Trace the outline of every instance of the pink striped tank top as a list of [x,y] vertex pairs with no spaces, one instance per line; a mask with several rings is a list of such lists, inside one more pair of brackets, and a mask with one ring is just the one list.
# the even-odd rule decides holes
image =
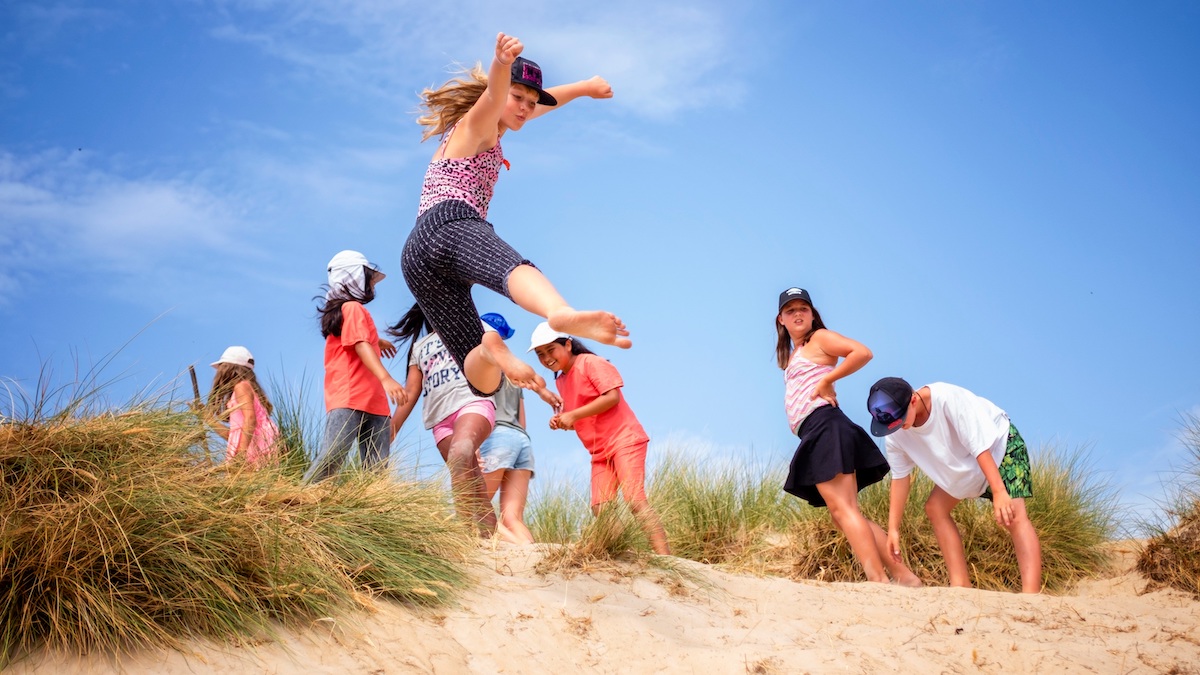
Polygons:
[[816,364],[800,356],[800,350],[796,348],[785,371],[785,407],[792,433],[796,433],[809,414],[819,407],[830,404],[824,398],[811,399],[812,394],[821,378],[833,370],[833,366]]
[[[457,200],[465,202],[477,210],[481,218],[486,219],[489,205],[499,173],[500,165],[507,165],[498,139],[494,147],[471,157],[461,158],[442,158],[431,161],[425,175],[418,211],[418,217],[437,203],[450,200]],[[442,140],[441,151],[442,155],[453,132],[453,127]]]

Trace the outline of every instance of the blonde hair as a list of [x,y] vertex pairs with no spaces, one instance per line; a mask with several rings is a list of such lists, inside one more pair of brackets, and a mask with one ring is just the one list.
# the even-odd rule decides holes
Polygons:
[[209,409],[220,419],[227,420],[230,412],[227,408],[228,400],[233,393],[234,386],[243,379],[250,382],[255,393],[268,414],[273,413],[273,407],[265,392],[259,383],[252,368],[236,364],[220,363],[216,366],[216,370],[212,387],[207,404]]
[[473,68],[460,70],[462,76],[449,80],[437,89],[425,89],[422,93],[420,107],[424,112],[416,119],[417,123],[425,128],[422,138],[422,142],[434,136],[443,135],[468,112],[483,94],[488,84],[488,76],[478,61]]

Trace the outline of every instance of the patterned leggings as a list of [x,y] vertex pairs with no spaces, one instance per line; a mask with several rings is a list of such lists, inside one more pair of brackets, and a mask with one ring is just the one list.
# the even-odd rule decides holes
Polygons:
[[[507,286],[508,275],[519,265],[533,265],[495,234],[493,226],[481,218],[474,208],[462,201],[451,200],[438,203],[420,215],[403,248],[401,264],[406,283],[432,328],[437,332],[460,368],[469,352],[482,342],[483,327],[471,295],[471,285],[480,284],[511,299]],[[467,381],[473,393],[484,397],[495,393],[479,391]]]

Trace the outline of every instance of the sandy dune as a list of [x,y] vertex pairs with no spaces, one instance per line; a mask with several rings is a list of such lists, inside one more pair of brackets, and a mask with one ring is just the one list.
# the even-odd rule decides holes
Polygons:
[[631,577],[611,571],[566,577],[537,575],[533,569],[541,554],[537,546],[485,548],[479,563],[479,586],[466,595],[460,607],[418,611],[381,602],[376,613],[316,621],[308,631],[287,631],[277,638],[237,646],[197,643],[185,652],[140,653],[119,657],[36,654],[9,667],[12,673],[110,673],[186,675],[197,673],[638,673],[823,673],[827,672],[986,673],[1200,673],[1200,601],[1171,590],[1142,593],[1145,583],[1133,572],[1082,584],[1070,596],[1032,596],[947,588],[908,589],[873,585],[791,581],[731,574],[690,562],[679,563],[698,583],[683,584],[654,570]]

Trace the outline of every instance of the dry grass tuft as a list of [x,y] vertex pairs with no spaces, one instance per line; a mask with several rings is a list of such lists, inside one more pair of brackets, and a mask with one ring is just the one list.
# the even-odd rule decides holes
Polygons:
[[[814,509],[782,491],[782,467],[770,468],[690,462],[687,458],[696,455],[686,447],[671,447],[649,481],[649,498],[663,521],[674,555],[740,572],[829,581],[862,581],[864,576],[844,536],[833,525],[825,509]],[[1114,491],[1087,468],[1082,451],[1068,452],[1049,446],[1034,454],[1033,474],[1035,497],[1026,504],[1043,546],[1045,589],[1060,593],[1079,579],[1105,572],[1111,560],[1104,545],[1114,531],[1117,514]],[[543,562],[544,570],[585,569],[646,548],[632,519],[623,524],[603,517],[587,523],[585,499],[561,489],[544,494],[532,508],[531,528],[539,541],[566,542]],[[968,499],[955,510],[975,586],[995,590],[1020,588],[1020,577],[1009,534],[994,521],[990,502]],[[908,564],[927,583],[944,586],[948,580],[935,537],[922,509],[933,484],[917,473],[904,517],[903,544]],[[860,507],[868,518],[885,525],[889,498],[887,481],[860,492]],[[544,525],[553,526],[548,537]]]
[[199,636],[238,640],[272,629],[276,622],[302,622],[365,605],[377,594],[419,604],[446,602],[467,582],[466,561],[474,542],[448,513],[447,496],[437,487],[365,475],[305,488],[278,470],[251,471],[238,464],[213,465],[204,459],[205,431],[192,413],[149,404],[110,411],[88,410],[88,402],[73,400],[52,415],[45,404],[27,404],[27,416],[0,415],[0,663],[39,646],[76,652],[182,645],[182,640]]
[[1137,568],[1150,582],[1150,588],[1172,587],[1200,597],[1200,415],[1186,414],[1183,418],[1179,437],[1189,457],[1186,464],[1177,474],[1177,480],[1171,487],[1170,503],[1164,508],[1164,523],[1147,526],[1152,534],[1138,558]]

